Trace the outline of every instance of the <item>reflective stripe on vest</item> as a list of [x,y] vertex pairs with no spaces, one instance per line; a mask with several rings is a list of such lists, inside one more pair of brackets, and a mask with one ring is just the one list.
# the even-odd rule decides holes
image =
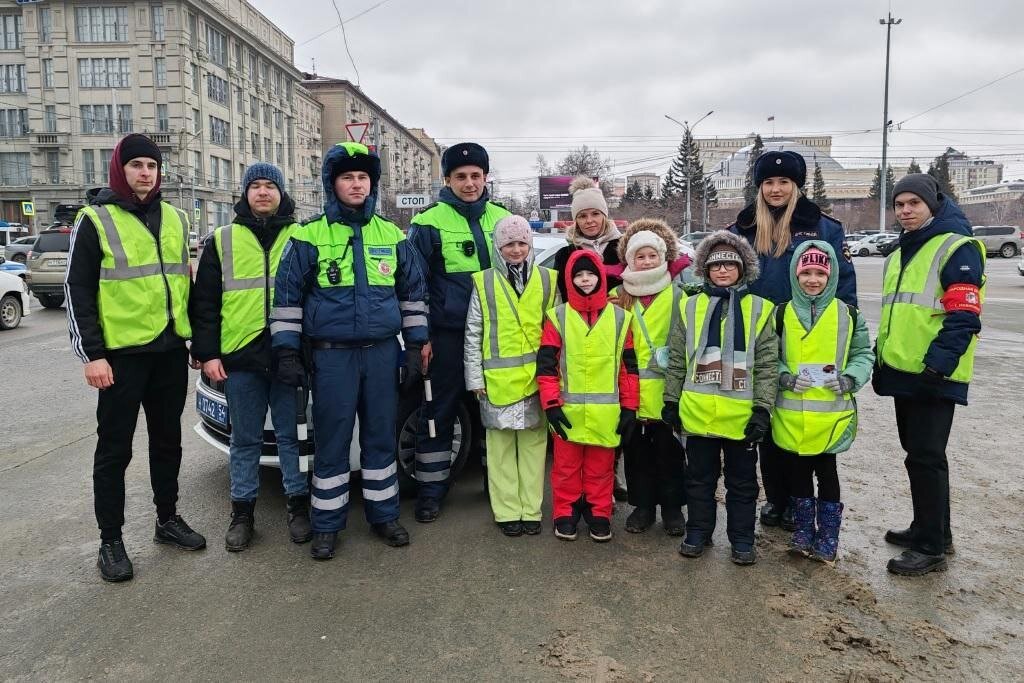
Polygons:
[[221,333],[221,353],[231,353],[245,346],[266,329],[270,304],[273,299],[275,276],[284,249],[292,233],[298,228],[297,224],[281,227],[268,254],[257,237],[248,227],[236,224],[219,227],[215,232],[214,245],[220,258],[222,278]]
[[[553,306],[552,270],[535,266],[531,271],[522,295],[517,298],[507,280],[493,268],[473,274],[473,280],[480,300],[483,316],[483,337],[482,362],[488,399],[492,404],[501,406],[513,404],[537,392],[536,375],[536,353],[539,346],[545,312]],[[501,288],[503,296],[498,297],[495,290]]]
[[187,306],[191,282],[187,241],[187,220],[184,213],[164,202],[160,202],[161,222],[158,237],[134,214],[115,205],[87,206],[80,211],[90,218],[97,232],[101,253],[97,304],[106,349],[117,349],[142,346],[153,341],[172,323],[175,334],[184,339],[191,337]]
[[[744,431],[753,409],[754,362],[756,339],[772,316],[772,306],[759,296],[747,294],[740,300],[746,337],[746,345],[748,382],[744,388],[737,390],[723,390],[718,383],[699,384],[695,380],[698,351],[704,350],[707,344],[711,316],[707,314],[710,297],[703,292],[685,301],[687,375],[682,391],[679,409],[684,433],[702,436],[715,436],[735,440],[742,440]],[[724,330],[725,317],[722,322]]]
[[635,352],[637,356],[639,373],[640,403],[638,414],[639,418],[660,420],[663,406],[664,371],[658,364],[656,353],[658,348],[667,347],[669,336],[679,317],[679,310],[682,293],[676,286],[671,285],[657,294],[645,310],[638,301],[634,301],[632,326]]
[[[955,251],[970,242],[979,250],[983,265],[985,260],[985,249],[978,240],[962,235],[945,233],[934,236],[919,249],[904,267],[901,261],[901,249],[894,250],[886,259],[883,274],[883,297],[877,342],[878,362],[904,372],[918,374],[924,371],[924,358],[930,346],[941,330],[946,313],[942,301],[941,273],[946,263]],[[966,383],[972,378],[977,336],[974,336],[948,380]],[[984,281],[979,293],[979,305],[984,302],[986,287]]]
[[566,430],[569,442],[614,447],[619,444],[620,436],[615,433],[620,410],[619,376],[625,342],[632,314],[614,305],[607,305],[591,328],[578,312],[565,303],[548,312],[547,317],[556,327],[562,339],[562,348],[559,354],[560,387],[564,413],[573,427]]
[[[779,389],[775,404],[775,415],[772,421],[773,440],[781,449],[803,455],[815,455],[829,452],[842,437],[851,423],[856,427],[856,404],[851,393],[838,396],[830,389],[818,385],[800,393]],[[792,304],[787,305],[784,315],[782,340],[780,344],[780,362],[786,366],[791,374],[799,374],[802,365],[833,366],[838,376],[846,366],[853,332],[852,317],[847,305],[839,299],[833,299],[815,322],[809,332],[805,330]]]
[[[411,224],[429,225],[437,231],[440,242],[440,254],[444,262],[445,272],[450,274],[479,272],[482,268],[478,251],[472,229],[467,219],[452,206],[443,202],[439,202],[425,211],[413,217]],[[495,204],[488,202],[479,220],[480,229],[483,235],[489,255],[493,253],[493,235],[494,227],[500,219],[511,214],[505,209]]]

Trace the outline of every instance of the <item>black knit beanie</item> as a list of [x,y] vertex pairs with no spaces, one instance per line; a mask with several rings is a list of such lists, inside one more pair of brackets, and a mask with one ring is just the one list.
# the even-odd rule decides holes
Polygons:
[[936,214],[941,204],[942,197],[936,180],[931,176],[925,173],[917,173],[904,176],[894,186],[891,202],[894,207],[896,197],[905,192],[913,193],[922,199],[929,208],[932,214]]
[[160,165],[162,165],[162,156],[160,150],[152,140],[144,135],[140,134],[130,134],[123,139],[120,144],[120,163],[123,166],[133,159],[141,157],[146,157],[154,159]]

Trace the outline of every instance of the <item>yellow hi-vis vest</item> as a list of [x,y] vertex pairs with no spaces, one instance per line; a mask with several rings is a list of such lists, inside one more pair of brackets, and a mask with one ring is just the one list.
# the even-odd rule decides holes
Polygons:
[[[440,252],[444,262],[446,273],[472,273],[481,270],[480,255],[476,247],[472,230],[466,218],[450,205],[443,202],[438,202],[412,218],[411,224],[425,224],[436,228],[440,241]],[[479,221],[489,255],[493,253],[493,232],[498,220],[511,214],[501,206],[488,202]]]
[[[679,317],[680,302],[683,296],[682,290],[672,284],[657,294],[648,307],[643,308],[638,300],[634,301],[631,327],[635,352],[637,357],[639,376],[639,392],[640,398],[638,414],[639,419],[660,420],[663,406],[664,372],[658,362],[658,349],[666,349],[660,354],[667,356],[668,339],[672,328]],[[613,296],[620,288],[617,288],[612,292]]]
[[610,304],[605,307],[592,327],[588,326],[579,313],[566,303],[546,312],[548,319],[554,324],[562,339],[559,363],[560,387],[564,414],[573,427],[566,430],[568,442],[616,448],[620,442],[620,435],[616,433],[620,412],[619,376],[624,348],[632,317],[629,312]]
[[[943,292],[940,279],[941,272],[947,261],[958,248],[969,242],[978,248],[984,265],[986,248],[977,240],[963,235],[946,233],[934,236],[916,252],[904,269],[901,265],[900,249],[896,249],[887,257],[884,267],[881,316],[877,339],[877,350],[879,362],[900,371],[918,374],[924,371],[924,358],[930,346],[942,328],[945,312],[941,299]],[[972,379],[974,356],[978,339],[974,336],[949,380],[966,383]],[[979,305],[983,304],[986,286],[984,282],[979,293]]]
[[480,300],[483,318],[482,339],[483,370],[488,400],[496,406],[507,406],[522,400],[538,391],[536,379],[536,355],[540,342],[545,312],[554,305],[556,291],[553,285],[556,271],[535,265],[529,274],[524,290],[518,298],[507,279],[493,268],[472,274],[472,279]]
[[[856,428],[857,416],[855,400],[850,392],[838,397],[831,389],[815,386],[801,393],[780,389],[777,395],[772,423],[772,439],[781,449],[802,455],[815,455],[831,452],[851,424]],[[802,365],[834,366],[836,376],[846,367],[853,332],[852,317],[847,305],[836,297],[825,309],[809,331],[805,331],[791,303],[785,306],[780,347],[780,360],[792,375],[798,375]]]
[[299,226],[295,224],[281,228],[268,255],[255,235],[247,226],[232,224],[216,229],[214,236],[215,245],[221,264],[222,280],[221,331],[221,354],[228,354],[243,348],[267,328],[270,309],[274,294],[274,279],[284,249],[291,235]]
[[102,329],[106,348],[112,350],[146,345],[153,341],[172,323],[175,334],[184,339],[192,337],[187,307],[191,282],[187,237],[188,221],[185,213],[162,201],[159,241],[140,219],[128,211],[112,204],[85,207],[80,211],[88,217],[97,230],[101,252],[98,303],[99,322]]
[[[686,346],[687,374],[680,399],[679,410],[684,434],[724,438],[738,441],[743,439],[744,432],[753,410],[753,370],[756,339],[772,316],[773,308],[770,302],[752,294],[743,297],[740,304],[746,336],[747,378],[744,389],[726,391],[717,383],[698,383],[696,375],[699,349],[704,349],[708,337],[710,316],[708,312],[710,298],[705,292],[681,301],[686,327]],[[726,319],[722,317],[723,337]]]

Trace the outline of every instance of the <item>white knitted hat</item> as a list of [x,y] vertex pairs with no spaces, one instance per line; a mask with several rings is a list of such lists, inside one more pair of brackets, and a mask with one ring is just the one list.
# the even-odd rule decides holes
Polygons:
[[610,213],[602,191],[592,179],[585,176],[579,176],[569,185],[569,191],[572,197],[571,212],[574,220],[578,213],[586,209],[596,209],[606,216]]
[[650,247],[656,250],[663,262],[666,258],[667,246],[662,238],[653,232],[646,230],[641,230],[629,236],[626,249],[626,262],[627,266],[631,266],[634,256],[638,250],[644,247]]

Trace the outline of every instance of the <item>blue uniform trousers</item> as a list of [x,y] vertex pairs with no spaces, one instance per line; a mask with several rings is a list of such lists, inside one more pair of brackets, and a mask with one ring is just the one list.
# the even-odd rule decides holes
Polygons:
[[358,414],[362,493],[367,521],[372,524],[396,520],[399,515],[399,492],[395,445],[395,426],[397,410],[397,361],[400,345],[395,337],[368,347],[314,350],[313,419],[316,447],[312,488],[312,528],[314,532],[338,532],[346,527],[350,485],[349,454],[355,420]]

